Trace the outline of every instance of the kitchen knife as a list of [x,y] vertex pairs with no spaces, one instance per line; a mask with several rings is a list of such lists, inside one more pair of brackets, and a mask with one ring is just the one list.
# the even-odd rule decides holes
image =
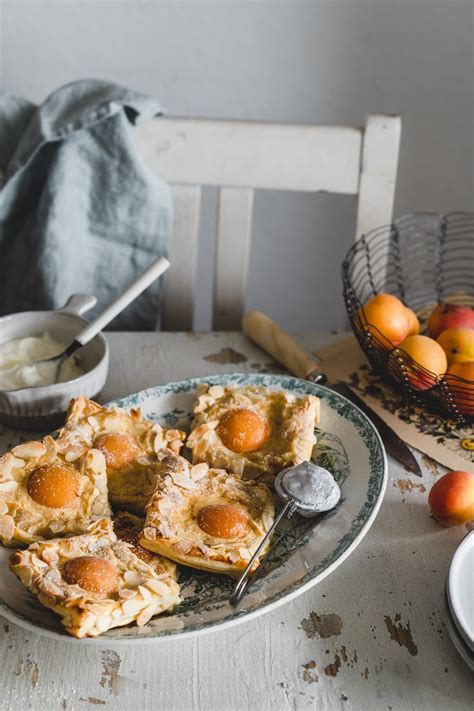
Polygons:
[[295,376],[316,383],[324,384],[331,389],[336,391],[351,401],[365,413],[378,430],[388,452],[407,469],[418,476],[422,476],[421,470],[414,456],[408,447],[387,423],[344,383],[326,384],[326,377],[322,372],[317,362],[302,349],[289,334],[284,331],[264,313],[253,309],[245,314],[242,321],[243,332],[276,360],[282,364]]

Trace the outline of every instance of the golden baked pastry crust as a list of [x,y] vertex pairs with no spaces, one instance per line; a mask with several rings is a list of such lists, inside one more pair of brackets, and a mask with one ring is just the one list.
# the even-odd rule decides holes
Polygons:
[[[145,524],[140,540],[142,546],[184,565],[217,573],[224,573],[234,577],[239,576],[273,522],[274,516],[274,503],[272,495],[266,485],[252,481],[243,481],[223,470],[211,469],[203,463],[192,466],[183,457],[163,453],[157,456],[162,457],[162,476],[148,506]],[[231,505],[237,507],[248,518],[248,525],[243,534],[231,539],[209,535],[198,525],[198,515],[206,507],[212,507],[217,505]]]
[[[262,477],[269,483],[280,470],[291,465],[310,460],[313,447],[316,442],[314,427],[319,417],[319,399],[311,395],[300,398],[284,391],[274,392],[265,387],[225,387],[218,385],[211,386],[204,384],[198,387],[191,432],[186,444],[192,451],[193,463],[206,462],[212,467],[228,469],[244,479]],[[255,451],[239,452],[233,451],[226,446],[219,434],[219,424],[223,416],[231,410],[240,408],[255,412],[265,419],[269,427],[268,439]]]
[[160,424],[143,418],[139,410],[132,409],[128,411],[115,407],[111,409],[104,408],[91,400],[81,397],[72,401],[68,410],[66,422],[59,434],[58,443],[73,451],[83,452],[105,435],[115,434],[127,436],[136,450],[133,459],[120,468],[107,467],[109,499],[115,509],[126,509],[138,514],[143,514],[146,503],[155,486],[155,475],[153,465],[156,461],[156,453],[164,447],[178,454],[187,435],[178,429],[163,429]]
[[[111,515],[107,495],[107,481],[104,456],[98,450],[90,449],[71,461],[67,448],[60,450],[56,441],[48,436],[41,441],[26,442],[17,446],[0,458],[0,541],[5,545],[27,544],[61,535],[83,533],[91,523],[102,517]],[[31,497],[28,487],[30,475],[40,467],[48,466],[64,468],[73,475],[76,481],[76,494],[67,505],[60,507],[43,506]]]
[[139,540],[143,530],[145,519],[125,511],[120,511],[113,515],[113,526],[116,536],[130,545],[135,554],[149,565],[159,574],[166,572],[176,577],[176,566],[174,562],[144,548],[140,545]]
[[[60,615],[62,623],[69,634],[78,638],[95,636],[111,628],[128,624],[134,621],[143,626],[151,617],[171,608],[179,601],[179,587],[173,575],[166,571],[158,574],[155,569],[135,555],[132,549],[126,542],[118,540],[108,519],[103,519],[91,525],[87,533],[73,537],[32,544],[28,549],[16,552],[11,558],[11,569],[42,604]],[[115,592],[87,592],[77,584],[69,584],[63,577],[64,566],[68,561],[83,556],[94,556],[104,559],[113,565],[117,573],[118,586]]]

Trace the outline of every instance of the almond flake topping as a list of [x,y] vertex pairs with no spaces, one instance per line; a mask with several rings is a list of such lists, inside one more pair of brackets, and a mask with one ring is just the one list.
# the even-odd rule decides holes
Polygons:
[[21,444],[12,449],[12,454],[20,458],[37,458],[43,456],[46,452],[46,448],[42,442],[36,441],[29,441]]

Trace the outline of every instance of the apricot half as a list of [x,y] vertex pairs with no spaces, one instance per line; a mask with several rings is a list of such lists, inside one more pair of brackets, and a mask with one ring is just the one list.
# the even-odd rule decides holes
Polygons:
[[116,591],[118,586],[118,574],[114,565],[109,561],[103,558],[96,556],[82,556],[68,560],[63,567],[62,575],[65,581],[69,584],[76,584],[84,590],[89,592],[106,594],[110,594]]
[[27,490],[29,495],[37,504],[51,508],[60,508],[68,506],[76,499],[78,485],[76,477],[71,468],[57,464],[47,464],[39,467],[32,471],[27,482]]
[[237,453],[254,451],[260,448],[265,442],[269,435],[269,429],[266,420],[258,413],[252,410],[244,408],[235,408],[225,412],[221,418],[217,428],[217,432],[222,441],[227,448]]
[[100,450],[104,455],[107,467],[114,470],[118,470],[122,469],[131,463],[139,455],[139,450],[133,439],[129,435],[120,433],[103,433],[96,438],[93,444],[94,448]]
[[207,506],[200,510],[197,517],[197,522],[202,531],[213,537],[228,539],[238,538],[247,532],[249,524],[249,520],[247,514],[238,506],[231,504],[217,504]]

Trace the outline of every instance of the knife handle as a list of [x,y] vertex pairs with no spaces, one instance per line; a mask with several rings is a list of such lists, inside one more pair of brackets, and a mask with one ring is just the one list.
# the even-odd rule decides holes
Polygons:
[[317,362],[306,353],[296,342],[293,338],[262,312],[257,310],[252,310],[245,313],[242,320],[242,327],[245,334],[276,360],[282,364],[295,376],[301,378],[319,382],[325,379]]

